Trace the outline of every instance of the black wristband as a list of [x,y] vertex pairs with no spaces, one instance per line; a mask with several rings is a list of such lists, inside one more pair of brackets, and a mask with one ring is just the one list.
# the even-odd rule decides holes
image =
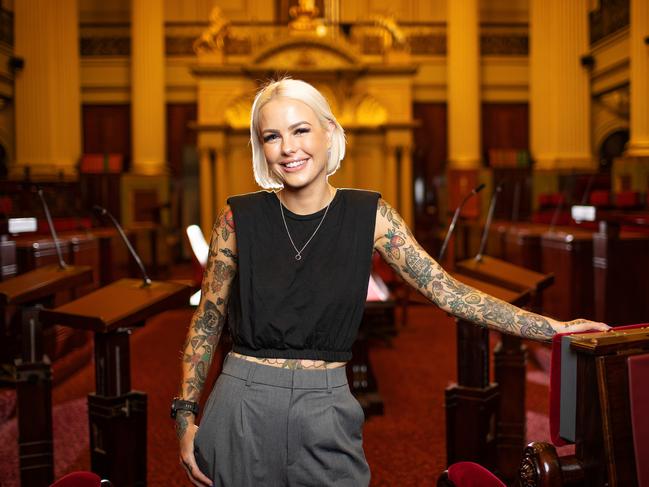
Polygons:
[[193,413],[196,417],[199,411],[199,406],[197,402],[193,401],[184,400],[179,398],[174,398],[172,402],[171,409],[171,418],[176,419],[178,411],[187,411]]

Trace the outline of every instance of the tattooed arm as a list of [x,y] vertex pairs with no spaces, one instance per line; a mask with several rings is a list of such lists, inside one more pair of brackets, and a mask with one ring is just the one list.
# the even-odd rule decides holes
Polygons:
[[593,329],[606,330],[609,326],[585,320],[576,320],[569,322],[561,322],[522,309],[477,290],[458,281],[451,276],[432,258],[419,245],[401,217],[389,204],[380,198],[377,209],[374,247],[394,270],[413,287],[442,309],[460,318],[507,333],[538,340],[548,340],[559,331],[564,332],[575,332]]
[[[198,402],[210,367],[211,361],[225,323],[226,309],[232,283],[237,271],[237,247],[232,210],[226,206],[219,216],[213,228],[206,267],[203,277],[200,302],[193,315],[182,351],[182,381],[180,387],[180,397],[186,400]],[[194,415],[186,411],[179,411],[176,417],[176,432],[180,443],[181,461],[193,485],[211,485],[209,479],[200,473],[196,465],[193,450],[193,440],[197,429]]]

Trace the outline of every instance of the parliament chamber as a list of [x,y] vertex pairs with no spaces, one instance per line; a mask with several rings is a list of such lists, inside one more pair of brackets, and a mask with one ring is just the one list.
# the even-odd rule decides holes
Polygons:
[[[115,486],[190,485],[178,461],[178,444],[168,408],[181,380],[181,348],[195,307],[189,298],[200,289],[211,229],[228,196],[258,191],[251,164],[250,113],[255,93],[266,81],[287,75],[311,83],[325,96],[346,134],[346,156],[329,181],[335,187],[375,190],[397,210],[423,248],[457,280],[507,302],[562,321],[584,318],[613,326],[608,333],[557,334],[546,343],[504,334],[446,314],[404,281],[375,251],[365,311],[347,370],[349,385],[365,414],[363,440],[373,486],[649,486],[649,190],[649,1],[637,0],[273,0],[0,0],[0,457],[0,486],[98,485],[101,478]],[[224,332],[205,383],[211,388],[233,343]]]

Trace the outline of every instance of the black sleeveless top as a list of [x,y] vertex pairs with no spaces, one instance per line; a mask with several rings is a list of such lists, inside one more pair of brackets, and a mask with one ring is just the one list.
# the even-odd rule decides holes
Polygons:
[[[234,217],[238,251],[238,272],[234,281],[228,308],[228,321],[235,352],[257,357],[282,358],[297,358],[332,361],[347,361],[363,315],[369,281],[377,205],[380,194],[363,190],[338,189],[321,226],[302,254],[302,260],[297,260],[281,216],[279,199],[273,192],[263,191],[228,198]],[[295,244],[300,250],[322,219],[325,209],[309,215],[297,215],[284,207],[285,220]]]

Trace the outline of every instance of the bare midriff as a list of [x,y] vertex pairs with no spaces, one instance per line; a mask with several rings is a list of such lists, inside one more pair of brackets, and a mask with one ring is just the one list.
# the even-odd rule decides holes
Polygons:
[[253,362],[274,367],[296,370],[301,369],[330,369],[344,367],[347,362],[330,362],[321,360],[301,359],[268,358],[263,358],[250,356],[233,352],[228,352],[232,356]]

